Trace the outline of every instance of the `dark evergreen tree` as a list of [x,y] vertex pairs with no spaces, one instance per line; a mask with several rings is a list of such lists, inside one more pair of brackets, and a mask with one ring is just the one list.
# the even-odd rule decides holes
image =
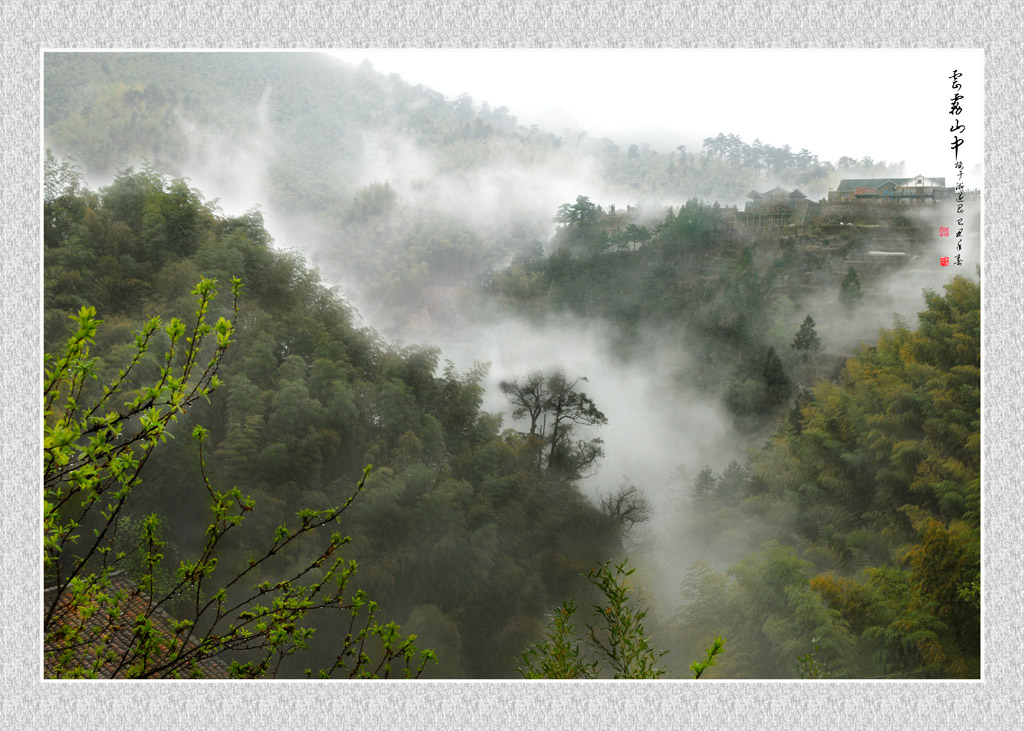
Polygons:
[[807,362],[809,355],[820,348],[820,341],[816,333],[815,324],[811,316],[808,314],[795,336],[791,347],[801,352],[803,361]]
[[650,230],[643,226],[631,223],[627,225],[624,234],[624,239],[627,244],[630,244],[632,249],[636,250],[637,244],[642,246],[652,238]]
[[694,479],[692,487],[692,500],[694,508],[699,512],[707,512],[711,509],[714,499],[717,483],[717,481],[711,468],[707,465]]
[[790,381],[778,356],[773,348],[769,348],[763,371],[763,376],[766,386],[766,391],[769,399],[776,402],[784,400],[789,394]]
[[840,302],[848,308],[853,309],[859,303],[862,298],[861,284],[854,266],[850,266],[846,275],[841,285],[839,296]]
[[735,458],[728,465],[718,480],[716,495],[719,502],[726,504],[735,504],[744,498],[746,494],[749,475],[746,469]]
[[562,204],[558,209],[554,221],[570,227],[575,226],[584,226],[599,218],[599,208],[587,196],[579,195],[576,200],[575,204]]

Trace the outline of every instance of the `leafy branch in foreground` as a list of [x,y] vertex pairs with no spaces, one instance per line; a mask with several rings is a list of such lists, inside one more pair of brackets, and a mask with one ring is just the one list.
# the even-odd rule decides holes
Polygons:
[[563,603],[553,616],[544,642],[532,646],[524,652],[518,670],[525,678],[572,679],[597,678],[599,670],[597,661],[587,662],[575,633],[576,627],[571,620],[577,608],[573,599]]
[[[568,600],[553,614],[544,641],[533,645],[524,652],[517,670],[524,677],[530,679],[594,679],[602,676],[606,667],[616,679],[655,679],[663,677],[667,672],[656,664],[667,652],[653,649],[642,622],[648,611],[634,605],[629,595],[632,590],[627,580],[636,570],[627,567],[627,560],[615,566],[610,562],[590,571],[586,578],[601,591],[605,604],[593,606],[593,612],[601,621],[589,626],[582,641],[576,635],[576,625],[570,621],[577,610],[575,601]],[[706,658],[690,664],[694,679],[699,679],[706,669],[715,664],[715,658],[723,652],[725,640],[720,635],[706,651]]]
[[828,670],[827,664],[816,656],[819,650],[818,639],[816,638],[812,640],[811,651],[803,655],[798,656],[799,675],[801,679],[825,679],[834,677],[832,673]]
[[706,650],[706,658],[695,662],[689,666],[694,674],[694,679],[699,679],[706,669],[715,664],[715,657],[723,651],[725,641],[723,637],[719,636],[714,640],[712,645]]
[[600,617],[600,624],[588,625],[587,636],[589,643],[607,662],[615,678],[659,678],[666,672],[655,663],[666,651],[657,652],[651,647],[642,622],[648,610],[636,607],[629,600],[629,594],[632,590],[628,584],[628,579],[636,569],[627,568],[627,561],[614,566],[609,562],[588,574],[588,580],[603,592],[606,606],[594,606],[594,613]]
[[608,668],[614,678],[660,678],[666,673],[656,663],[666,652],[653,649],[642,622],[648,612],[630,602],[628,578],[636,570],[627,568],[627,561],[617,565],[607,563],[589,572],[586,578],[601,591],[604,598],[604,606],[594,605],[593,613],[599,621],[587,626],[583,647],[575,635],[576,626],[569,622],[577,609],[573,600],[566,601],[554,615],[545,641],[528,648],[522,657],[518,670],[525,678],[597,678]]
[[[399,667],[406,677],[419,676],[434,653],[415,649],[415,634],[404,638],[395,624],[376,621],[377,606],[361,591],[347,591],[357,565],[334,554],[350,539],[334,530],[321,549],[300,555],[289,578],[248,584],[267,572],[267,562],[286,550],[297,550],[299,539],[335,525],[364,487],[369,465],[353,493],[337,508],[298,511],[296,526],[279,525],[271,545],[227,581],[212,581],[225,536],[240,526],[255,502],[236,488],[217,492],[206,477],[203,444],[208,432],[197,424],[191,434],[199,445],[200,470],[212,513],[198,557],[183,560],[170,580],[155,578],[164,558],[158,515],[143,518],[138,540],[126,551],[117,531],[128,522],[127,504],[142,481],[141,473],[157,445],[171,435],[171,427],[197,399],[207,398],[220,384],[216,374],[234,331],[241,283],[232,279],[233,317],[210,326],[206,320],[216,293],[216,280],[204,279],[193,290],[198,305],[190,330],[177,317],[165,326],[154,317],[135,335],[134,355],[111,383],[90,396],[96,360],[89,356],[99,324],[94,308],[84,307],[72,318],[78,326],[59,357],[46,356],[43,390],[44,414],[44,569],[48,585],[44,608],[44,657],[47,677],[202,677],[217,662],[231,677],[264,677],[277,674],[285,657],[307,648],[314,630],[301,622],[320,609],[347,614],[347,628],[334,663],[319,676],[386,677]],[[132,390],[127,386],[161,331],[169,340],[156,383]],[[189,607],[186,618],[174,620],[165,611],[169,605]],[[129,583],[115,577],[122,572],[133,574]],[[381,648],[370,658],[370,644]]]

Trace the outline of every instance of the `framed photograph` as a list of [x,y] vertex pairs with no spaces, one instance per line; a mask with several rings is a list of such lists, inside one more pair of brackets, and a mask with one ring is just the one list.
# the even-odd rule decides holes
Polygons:
[[[25,24],[22,55],[39,88],[7,95],[26,122],[24,181],[23,239],[3,254],[14,319],[34,346],[5,395],[19,399],[27,445],[10,471],[39,486],[19,509],[25,546],[7,578],[25,589],[24,622],[40,629],[17,659],[40,728],[73,706],[88,718],[183,724],[200,714],[219,724],[314,724],[324,708],[347,726],[412,720],[435,727],[565,727],[581,716],[600,728],[677,724],[680,718],[726,726],[931,726],[981,709],[986,723],[1001,721],[1021,700],[1010,684],[1019,637],[1002,621],[1013,604],[993,565],[1013,565],[1014,510],[997,486],[1012,473],[998,433],[1019,417],[995,370],[1014,354],[998,335],[1008,316],[982,300],[982,274],[1006,259],[1008,168],[985,153],[1007,140],[1006,80],[1013,63],[997,4],[962,41],[928,45],[873,29],[858,49],[836,34],[849,21],[845,9],[811,14],[822,40],[787,35],[795,8],[743,18],[710,9],[692,15],[709,48],[685,47],[658,7],[657,39],[635,20],[570,12],[587,37],[539,34],[559,7],[527,4],[517,22],[491,4],[482,10],[406,8],[396,31],[363,13],[355,29],[327,42],[314,29],[344,27],[339,9],[295,23],[290,36],[247,41],[205,4],[184,9],[197,29],[184,43],[78,31],[58,37]],[[156,15],[114,9],[109,20],[123,30]],[[755,26],[779,33],[779,48],[751,42]],[[1008,632],[1010,655],[993,657],[992,633]],[[910,23],[923,38],[933,21]],[[273,28],[275,8],[256,27]]]

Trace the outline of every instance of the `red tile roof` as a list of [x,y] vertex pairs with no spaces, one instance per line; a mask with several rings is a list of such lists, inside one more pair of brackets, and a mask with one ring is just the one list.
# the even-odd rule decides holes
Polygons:
[[[165,660],[159,656],[159,650],[168,651],[167,641],[174,640],[173,618],[160,607],[152,607],[150,597],[122,574],[111,575],[109,588],[101,593],[110,599],[100,598],[98,610],[84,618],[80,607],[71,607],[71,590],[62,594],[48,628],[44,645],[44,678],[92,677],[92,670],[101,652],[110,655],[96,670],[95,678],[127,678],[129,670],[141,660],[135,627],[137,621],[148,618],[158,635],[165,640],[159,644],[156,657],[150,656],[148,666],[161,665]],[[218,657],[204,657],[197,660],[198,678],[230,678],[229,665]],[[151,677],[195,677],[189,661],[183,659]],[[73,632],[79,629],[77,646],[70,646],[61,641],[64,631]],[[44,591],[44,612],[48,609],[52,590]],[[185,641],[187,648],[195,648],[198,644],[193,638]],[[70,652],[70,662],[61,664],[60,657]]]

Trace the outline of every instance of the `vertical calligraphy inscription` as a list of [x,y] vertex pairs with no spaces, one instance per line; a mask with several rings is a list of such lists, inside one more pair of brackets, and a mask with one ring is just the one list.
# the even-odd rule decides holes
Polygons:
[[[956,173],[957,181],[955,186],[957,222],[956,231],[956,254],[953,262],[958,266],[962,266],[963,262],[961,256],[964,228],[964,189],[963,174],[964,164],[959,158],[960,149],[965,143],[965,125],[959,121],[959,117],[964,111],[961,102],[966,98],[961,92],[963,85],[960,80],[964,75],[954,68],[952,75],[948,77],[952,82],[951,87],[953,94],[950,100],[950,109],[949,114],[954,118],[949,130],[953,137],[950,147],[954,154],[954,169]],[[941,228],[939,236],[949,236],[948,228]],[[940,265],[946,266],[949,261],[940,261]]]

